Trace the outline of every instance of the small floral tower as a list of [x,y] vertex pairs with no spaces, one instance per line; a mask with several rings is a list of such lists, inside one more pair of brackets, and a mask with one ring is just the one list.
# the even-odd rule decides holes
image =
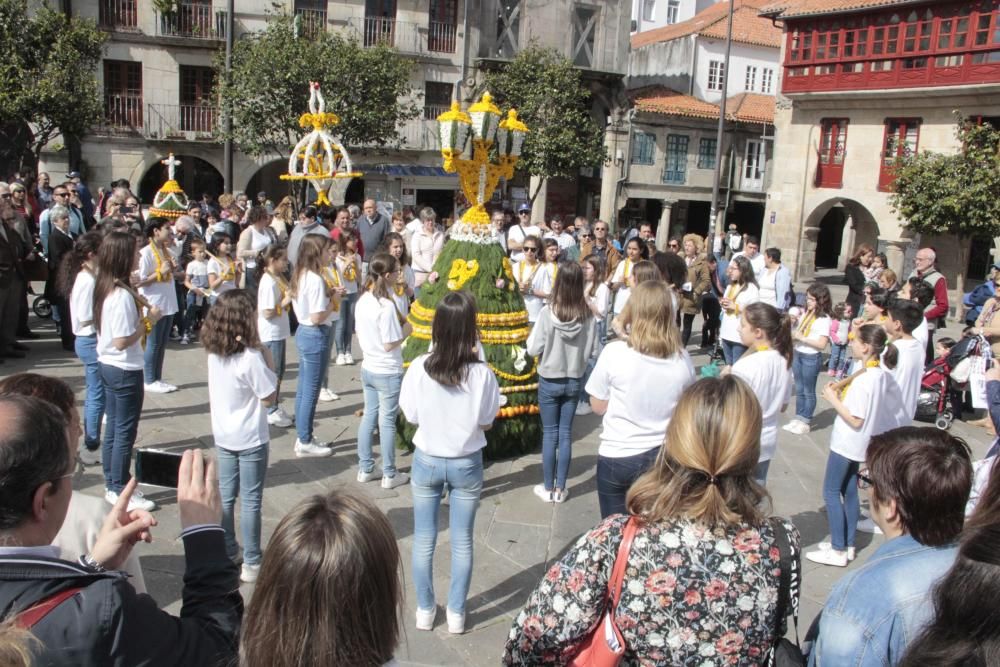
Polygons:
[[189,202],[187,197],[175,178],[175,168],[182,163],[170,153],[167,159],[161,160],[162,164],[166,165],[168,169],[168,179],[156,194],[149,212],[149,216],[175,219],[187,213]]
[[[472,205],[451,228],[449,239],[434,267],[440,278],[433,284],[425,283],[408,316],[414,330],[403,346],[404,363],[408,363],[428,349],[435,306],[450,291],[466,289],[476,297],[478,308],[478,327],[485,358],[498,380],[504,400],[493,427],[487,434],[486,457],[495,459],[514,456],[536,449],[540,441],[535,360],[526,351],[525,345],[528,335],[528,316],[509,262],[499,240],[499,230],[492,227],[484,205],[491,198],[500,178],[511,178],[519,158],[527,128],[512,109],[501,122],[501,114],[487,93],[465,113],[455,101],[450,110],[438,117],[445,171],[459,174],[463,193]],[[409,448],[415,429],[401,417],[397,433],[404,444]],[[491,152],[497,161],[491,161]]]

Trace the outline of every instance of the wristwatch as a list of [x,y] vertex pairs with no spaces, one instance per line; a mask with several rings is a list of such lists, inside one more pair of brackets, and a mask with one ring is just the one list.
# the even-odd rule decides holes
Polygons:
[[84,566],[97,572],[106,572],[106,568],[100,563],[95,560],[90,554],[86,554],[81,556],[79,560]]

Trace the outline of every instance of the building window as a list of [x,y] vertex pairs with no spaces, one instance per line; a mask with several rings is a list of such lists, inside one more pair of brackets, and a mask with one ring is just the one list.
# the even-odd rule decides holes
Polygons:
[[654,164],[655,134],[636,130],[634,134],[630,160],[632,164],[645,165],[650,165]]
[[697,165],[698,169],[714,169],[716,164],[715,157],[717,146],[717,140],[714,138],[701,138],[699,142],[699,149]]
[[885,124],[885,131],[881,157],[878,186],[879,190],[889,190],[895,178],[894,167],[898,159],[910,157],[916,153],[918,147],[920,120],[911,118],[905,119],[886,119]]
[[180,99],[179,118],[181,130],[208,133],[214,130],[217,118],[217,107],[213,95],[215,84],[215,70],[211,67],[181,66],[179,70],[180,78]]
[[104,109],[106,122],[113,127],[142,128],[143,121],[142,64],[137,62],[104,60]]
[[673,24],[678,22],[678,17],[680,4],[680,0],[668,0],[667,13],[667,24]]
[[[326,2],[319,2],[315,0],[294,0],[294,14],[299,25],[300,34],[307,39],[314,39],[327,30],[327,7]],[[366,38],[366,45],[369,44]]]
[[774,69],[770,68],[763,68],[761,74],[761,83],[760,92],[766,94],[772,94],[773,92]]
[[451,103],[453,88],[452,84],[447,83],[431,82],[425,82],[424,101],[424,118],[428,120],[436,120],[439,115],[448,111]]
[[115,30],[136,30],[138,26],[136,0],[101,0],[99,7],[99,26],[106,29]]
[[721,91],[723,87],[723,82],[725,74],[725,66],[723,61],[712,60],[709,64],[709,71],[707,89],[711,91]]
[[428,16],[428,50],[432,52],[447,53],[456,53],[458,14],[458,0],[431,0]]
[[756,86],[757,72],[757,67],[752,65],[746,66],[745,85],[745,92],[753,92]]
[[684,184],[686,179],[686,171],[687,155],[689,138],[684,135],[675,135],[671,134],[667,136],[665,162],[665,166],[663,176],[663,182],[671,184]]
[[594,50],[599,10],[593,7],[577,6],[574,11],[573,20],[573,61],[576,66],[590,68],[594,66]]
[[840,119],[822,119],[821,124],[821,133],[816,178],[816,186],[836,188],[843,187],[843,168],[846,155],[846,143],[848,119],[838,118]]
[[656,0],[644,0],[643,5],[643,21],[653,21],[655,17],[655,12]]
[[763,188],[763,182],[766,162],[763,141],[759,140],[748,140],[746,146],[746,152],[744,164],[742,188],[745,190],[756,191],[761,191]]

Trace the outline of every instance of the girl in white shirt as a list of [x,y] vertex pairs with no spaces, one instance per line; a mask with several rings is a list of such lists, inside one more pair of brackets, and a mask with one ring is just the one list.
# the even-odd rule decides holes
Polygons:
[[475,300],[466,290],[447,293],[437,305],[432,328],[432,352],[414,358],[404,378],[399,396],[399,406],[406,420],[417,427],[413,442],[416,449],[413,460],[411,489],[413,498],[414,526],[412,569],[417,598],[416,627],[422,630],[432,630],[436,612],[432,561],[438,534],[438,513],[444,487],[449,489],[449,520],[451,552],[451,579],[447,604],[448,631],[455,633],[464,632],[465,604],[472,574],[474,521],[483,485],[482,450],[487,443],[484,431],[490,429],[500,405],[500,394],[497,380],[487,365],[480,360]]
[[542,242],[537,236],[530,236],[525,239],[521,249],[523,260],[514,263],[512,270],[514,277],[523,296],[526,310],[529,317],[529,323],[533,324],[536,320],[539,312],[544,304],[544,300],[536,294],[535,286],[540,280],[539,273],[543,270],[544,266],[540,258],[542,251]]
[[222,523],[228,555],[233,560],[239,555],[234,522],[234,512],[237,495],[241,500],[240,515],[243,550],[241,581],[251,584],[257,580],[261,559],[261,506],[269,455],[269,433],[265,407],[273,406],[277,397],[277,382],[270,351],[259,339],[254,301],[246,290],[235,290],[223,293],[209,311],[202,329],[201,341],[208,354],[208,385],[213,436],[215,441],[222,509]]
[[[397,471],[395,465],[395,434],[400,388],[403,377],[403,363],[401,346],[413,327],[401,315],[391,295],[398,278],[399,265],[394,257],[386,253],[378,253],[369,261],[366,287],[356,306],[356,328],[360,345],[364,354],[361,376],[364,399],[364,413],[358,428],[358,445],[359,471],[356,479],[362,483],[382,478],[381,485],[383,489],[392,489],[409,481],[409,475]],[[376,472],[372,443],[376,423],[379,430],[379,439],[382,458],[382,473]]]
[[291,289],[285,278],[289,264],[285,247],[276,244],[267,247],[258,260],[257,320],[258,330],[262,344],[270,350],[277,381],[276,400],[268,408],[267,420],[269,424],[284,428],[289,427],[294,423],[291,418],[280,406],[280,389],[285,369],[286,355],[286,342],[290,335],[290,327],[288,313],[292,303]]
[[361,259],[357,252],[357,233],[353,230],[341,230],[338,241],[338,252],[336,256],[336,268],[343,282],[344,292],[341,299],[341,313],[334,334],[335,345],[337,354],[336,365],[350,365],[354,363],[352,352],[352,339],[355,329],[355,305],[358,299],[361,282]]
[[821,370],[823,352],[829,344],[829,334],[832,321],[832,299],[828,288],[820,283],[814,283],[806,290],[806,310],[796,321],[792,334],[794,345],[793,374],[795,380],[796,402],[796,418],[783,427],[786,431],[797,434],[805,434],[811,431],[810,423],[816,408],[816,382]]
[[631,485],[655,460],[674,409],[684,389],[694,381],[694,369],[688,354],[683,348],[675,319],[669,287],[663,280],[645,281],[634,288],[621,318],[628,334],[626,339],[609,343],[601,353],[586,386],[594,412],[604,417],[597,467],[598,495],[602,517],[625,512],[625,496]]
[[223,232],[214,232],[208,249],[210,256],[207,267],[208,271],[209,286],[213,293],[210,297],[210,303],[214,303],[218,295],[235,288],[239,282],[242,269],[231,255],[233,248],[233,242],[229,235]]
[[606,283],[606,269],[603,261],[597,255],[591,254],[584,258],[581,263],[585,282],[584,287],[584,293],[586,301],[595,319],[596,335],[597,342],[594,353],[588,363],[587,369],[581,381],[580,399],[575,412],[577,416],[592,414],[589,400],[589,396],[584,388],[596,363],[597,358],[602,350],[606,340],[607,317],[610,301],[610,290]]
[[613,310],[615,316],[622,312],[630,294],[631,287],[629,281],[632,275],[635,264],[648,258],[648,246],[638,238],[633,238],[626,242],[624,251],[625,257],[616,267],[609,286],[614,294]]
[[164,317],[158,321],[148,336],[144,353],[144,391],[154,393],[165,393],[176,391],[177,387],[161,380],[166,348],[174,314],[179,311],[174,277],[182,277],[182,272],[167,249],[173,245],[174,233],[168,219],[160,217],[151,217],[144,228],[149,244],[141,248],[139,262],[139,279],[136,285],[144,298],[162,311]]
[[[102,446],[102,461],[106,488],[105,499],[114,506],[119,494],[131,478],[129,470],[144,396],[142,341],[162,317],[162,311],[156,306],[149,307],[144,317],[139,294],[128,287],[131,273],[139,262],[134,238],[127,232],[112,232],[105,237],[98,252],[93,306],[94,326],[97,332],[97,357],[105,393],[105,412],[107,419]],[[156,505],[137,490],[132,494],[128,509],[152,510]]]
[[749,260],[742,256],[734,256],[728,267],[727,272],[730,283],[720,301],[722,316],[719,334],[721,340],[725,364],[730,365],[735,363],[747,349],[743,344],[740,332],[740,326],[742,310],[759,300],[759,292],[754,273]]
[[69,309],[73,333],[75,337],[75,352],[85,368],[84,440],[80,448],[80,459],[87,465],[98,464],[101,444],[101,424],[105,407],[105,396],[97,354],[97,336],[93,321],[93,303],[97,258],[103,235],[95,230],[83,235],[75,244],[70,262],[63,265],[67,271],[65,284],[72,282]]
[[754,475],[756,481],[764,487],[769,465],[776,451],[778,413],[784,412],[790,399],[793,382],[790,370],[793,357],[791,323],[790,317],[781,313],[772,305],[759,302],[750,305],[743,311],[741,326],[741,340],[751,351],[743,355],[731,368],[731,372],[748,383],[759,401],[762,413],[762,426],[760,442],[760,455]]
[[406,247],[405,241],[402,235],[396,232],[389,232],[383,242],[383,250],[394,257],[400,265],[400,270],[397,277],[397,281],[394,287],[392,296],[400,313],[405,317],[409,314],[411,300],[414,298],[415,278],[414,272],[410,265],[410,259]]

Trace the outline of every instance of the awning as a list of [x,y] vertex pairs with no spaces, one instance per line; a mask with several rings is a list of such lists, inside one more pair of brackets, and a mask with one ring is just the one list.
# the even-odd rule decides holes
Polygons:
[[390,176],[409,177],[450,177],[454,178],[454,174],[450,174],[439,166],[408,165],[400,164],[355,164],[351,167],[356,171],[360,171],[367,174],[374,173]]

